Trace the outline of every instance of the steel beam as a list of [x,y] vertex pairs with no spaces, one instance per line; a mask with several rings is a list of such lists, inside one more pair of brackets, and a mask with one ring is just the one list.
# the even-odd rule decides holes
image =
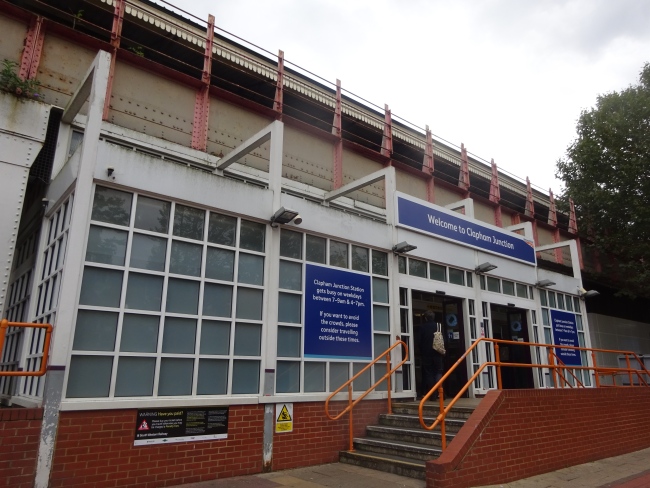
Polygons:
[[338,78],[336,81],[336,100],[332,131],[332,133],[339,139],[335,142],[334,149],[333,176],[333,186],[335,190],[342,186],[343,182],[342,153],[343,146],[342,133],[342,105],[341,82]]
[[491,163],[491,179],[489,200],[497,205],[494,210],[495,218],[495,224],[499,227],[503,227],[502,218],[502,212],[500,204],[500,190],[497,166],[492,158]]
[[391,112],[388,105],[385,103],[385,120],[384,127],[381,150],[381,155],[390,158],[393,152],[392,125],[392,121]]
[[335,199],[374,183],[385,178],[389,170],[394,171],[394,168],[384,168],[359,179],[332,191],[326,193],[323,199],[323,203],[327,203]]
[[532,190],[529,178],[526,176],[526,183],[527,187],[526,194],[526,198],[525,215],[529,217],[534,219],[535,215],[534,204]]
[[111,34],[111,59],[108,78],[107,89],[104,104],[102,119],[107,121],[110,105],[117,53],[118,48],[120,47],[121,39],[121,34],[123,22],[126,3],[125,0],[115,0],[113,19]]
[[284,76],[284,52],[281,50],[279,50],[278,59],[278,63],[277,80],[275,96],[274,103],[274,109],[277,113],[280,120],[281,120],[283,111],[283,90],[284,82],[283,84]]
[[459,182],[458,186],[465,192],[465,198],[469,197],[470,182],[468,157],[466,149],[463,143],[461,143],[461,164],[459,176]]
[[431,176],[427,180],[427,201],[431,203],[435,203],[434,172],[434,165],[433,146],[432,135],[428,125],[426,127],[426,135],[425,152],[423,160],[423,171]]
[[36,76],[40,60],[44,38],[44,34],[43,17],[39,16],[34,16],[31,21],[26,36],[20,65],[19,76],[22,80],[32,79]]
[[194,111],[192,137],[191,147],[204,152],[207,147],[210,101],[210,88],[214,33],[215,17],[209,14],[206,38],[206,42],[204,54],[204,63],[201,81],[202,85],[196,94]]

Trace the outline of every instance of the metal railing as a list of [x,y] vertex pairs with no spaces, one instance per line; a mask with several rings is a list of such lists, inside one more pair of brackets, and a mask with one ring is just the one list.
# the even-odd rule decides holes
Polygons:
[[[325,412],[327,417],[331,420],[338,420],[344,415],[349,412],[349,441],[350,451],[354,451],[353,442],[353,408],[374,389],[385,380],[387,381],[387,390],[388,414],[392,413],[391,392],[391,375],[401,367],[408,359],[408,346],[403,341],[399,340],[368,364],[350,379],[341,385],[340,387],[330,394],[325,403]],[[386,358],[386,373],[365,391],[353,400],[353,382],[384,357]],[[344,390],[347,386],[348,392],[348,403],[347,407],[337,414],[332,416],[329,411],[329,404],[333,397]],[[395,366],[391,369],[390,362],[391,364],[390,355],[391,351],[400,345],[403,347],[402,360]]]
[[[650,378],[650,373],[645,367],[643,362],[636,353],[629,351],[612,350],[562,345],[512,341],[497,339],[481,338],[475,342],[454,364],[421,400],[418,409],[420,424],[425,430],[433,430],[440,424],[443,452],[446,448],[445,418],[454,405],[488,366],[495,366],[497,371],[497,389],[502,390],[501,368],[506,367],[550,369],[554,388],[574,387],[565,375],[568,373],[578,380],[572,370],[579,370],[594,373],[595,387],[618,387],[614,380],[612,385],[600,385],[600,375],[608,375],[615,379],[619,375],[626,375],[629,379],[629,386],[649,386],[646,378]],[[494,343],[495,360],[483,363],[449,403],[445,407],[443,385],[446,380],[482,342]],[[548,352],[548,364],[501,362],[498,344],[546,348]],[[573,366],[564,364],[555,353],[556,349],[583,351],[591,352],[593,366]],[[596,352],[625,355],[627,368],[597,367]],[[431,425],[427,425],[424,420],[423,411],[427,401],[437,390],[439,397],[440,413]],[[640,368],[631,368],[630,357],[635,359]],[[585,387],[580,381],[575,381],[578,387]],[[638,382],[634,383],[635,376]]]
[[42,376],[46,373],[52,329],[52,324],[12,322],[10,322],[6,319],[2,319],[0,322],[0,355],[4,349],[5,339],[7,334],[7,330],[11,327],[17,327],[41,329],[45,329],[45,339],[43,345],[43,350],[40,365],[40,369],[35,371],[0,371],[0,377],[7,376]]

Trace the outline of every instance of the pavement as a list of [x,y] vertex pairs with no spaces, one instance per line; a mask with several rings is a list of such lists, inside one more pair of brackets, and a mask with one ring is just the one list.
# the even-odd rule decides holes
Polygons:
[[[280,488],[284,487],[297,488],[378,488],[425,488],[426,484],[422,481],[342,463],[333,463],[289,470],[181,485],[174,488]],[[575,466],[513,482],[488,486],[482,488],[650,488],[650,448],[640,451]]]

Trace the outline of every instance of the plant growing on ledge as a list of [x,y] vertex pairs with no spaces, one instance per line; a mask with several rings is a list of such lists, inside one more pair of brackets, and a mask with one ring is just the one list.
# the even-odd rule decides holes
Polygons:
[[17,63],[13,61],[5,59],[3,62],[2,69],[0,72],[0,89],[11,93],[19,97],[38,99],[41,95],[36,91],[41,82],[35,80],[22,80],[16,73]]
[[143,48],[140,46],[136,46],[138,47],[130,47],[127,49],[136,55],[141,57],[145,57]]

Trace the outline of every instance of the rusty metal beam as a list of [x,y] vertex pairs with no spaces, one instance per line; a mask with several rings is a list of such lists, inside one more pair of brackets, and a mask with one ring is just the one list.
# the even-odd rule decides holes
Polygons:
[[214,35],[215,17],[209,14],[205,43],[204,62],[201,81],[202,85],[196,94],[194,111],[192,137],[191,147],[204,152],[207,147],[210,101],[210,88]]
[[461,143],[461,164],[459,176],[459,181],[458,186],[464,191],[466,199],[469,195],[470,181],[469,170],[468,157],[466,149],[463,143]]
[[382,141],[381,150],[381,155],[386,157],[391,158],[393,151],[392,124],[391,112],[388,105],[386,103],[385,108],[385,121],[384,125]]
[[31,20],[25,39],[23,52],[21,58],[19,76],[22,80],[32,79],[36,76],[41,56],[44,39],[44,26],[43,17],[39,16],[34,16]]
[[283,107],[283,97],[284,61],[284,52],[281,50],[279,50],[278,59],[277,82],[274,103],[274,109],[277,113],[280,120],[282,119]]
[[432,134],[428,125],[426,127],[426,138],[425,151],[423,163],[423,171],[429,175],[427,182],[427,201],[431,203],[435,203],[435,184],[433,175],[434,173],[434,164],[433,147]]
[[500,204],[500,190],[497,166],[492,158],[491,163],[491,179],[489,201],[497,205],[494,210],[495,221],[495,225],[499,227],[503,227],[502,216],[502,212]]
[[334,145],[333,178],[333,188],[337,189],[341,187],[343,183],[342,150],[343,150],[342,129],[342,105],[341,82],[338,78],[336,81],[336,102],[333,122],[332,127],[332,133],[338,138]]
[[118,48],[120,47],[122,27],[123,23],[125,8],[126,4],[125,0],[115,0],[115,4],[113,16],[113,20],[111,34],[111,61],[110,65],[106,97],[105,98],[103,114],[103,120],[107,120],[110,107],[116,60]]
[[525,214],[526,216],[534,219],[535,215],[534,204],[532,190],[529,178],[526,176],[526,183],[527,187],[526,194],[526,199]]
[[570,209],[569,224],[568,229],[569,233],[573,234],[577,234],[578,230],[577,227],[577,223],[574,203],[572,199],[569,199]]

